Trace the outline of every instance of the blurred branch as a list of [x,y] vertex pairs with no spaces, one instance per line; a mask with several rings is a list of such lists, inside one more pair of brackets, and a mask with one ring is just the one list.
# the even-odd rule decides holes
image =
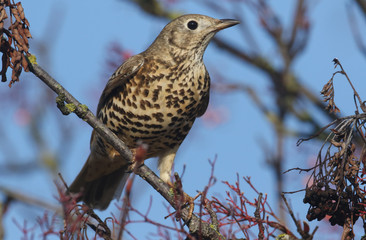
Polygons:
[[178,17],[180,14],[176,12],[168,11],[165,10],[165,9],[159,1],[155,0],[131,0],[144,11],[149,14],[154,16],[158,16],[172,19]]
[[[62,209],[54,205],[52,205],[46,201],[32,197],[28,195],[17,192],[13,190],[11,190],[2,186],[0,186],[0,192],[1,192],[11,201],[15,200],[23,203],[39,207],[44,209],[48,209],[53,211],[60,215],[62,214]],[[1,210],[5,211],[4,209],[0,209]],[[5,205],[2,206],[5,207]]]
[[5,211],[4,209],[4,205],[1,201],[0,203],[0,240],[3,240],[4,239],[5,231],[4,233],[3,220],[3,216]]
[[[112,131],[99,121],[87,107],[79,102],[65,89],[36,63],[34,60],[30,60],[30,71],[45,83],[49,87],[58,94],[57,101],[58,106],[63,113],[66,114],[73,112],[80,118],[88,123],[97,132],[103,137],[119,152],[121,156],[130,161],[132,160],[132,153],[128,148]],[[211,227],[209,223],[203,221],[195,215],[193,214],[191,219],[188,218],[190,209],[184,208],[179,210],[181,217],[189,229],[191,234],[199,236],[203,239],[222,239],[221,235]],[[181,207],[177,203],[175,196],[171,194],[170,187],[165,183],[151,170],[147,166],[143,165],[134,172],[146,181],[168,201],[173,208],[177,209]]]
[[358,5],[360,9],[363,13],[366,18],[366,1],[364,0],[354,0],[357,5]]
[[[352,31],[356,44],[363,55],[366,56],[366,46],[362,38],[363,34],[360,31],[353,8],[349,7],[348,6],[347,11],[350,27]],[[366,20],[366,1],[364,0],[355,0],[355,1],[357,4],[363,15],[365,20]]]

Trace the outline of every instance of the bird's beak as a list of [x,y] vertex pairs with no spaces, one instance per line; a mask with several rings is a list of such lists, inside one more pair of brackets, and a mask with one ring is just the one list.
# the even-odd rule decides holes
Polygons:
[[232,19],[220,19],[218,23],[215,27],[216,31],[219,31],[223,29],[231,27],[240,23],[239,21]]

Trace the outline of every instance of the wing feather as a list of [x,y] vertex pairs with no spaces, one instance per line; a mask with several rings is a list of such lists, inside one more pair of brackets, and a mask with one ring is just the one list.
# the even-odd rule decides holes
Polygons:
[[144,58],[140,55],[136,55],[132,57],[131,57],[124,62],[114,73],[109,80],[100,98],[97,109],[97,115],[98,115],[101,109],[105,104],[112,95],[113,97],[113,93],[119,90],[120,90],[120,88],[125,86],[127,80],[134,76],[143,65],[144,63]]

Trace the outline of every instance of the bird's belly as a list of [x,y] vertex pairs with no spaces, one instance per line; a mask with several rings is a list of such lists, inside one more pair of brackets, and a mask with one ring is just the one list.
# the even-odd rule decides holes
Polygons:
[[156,100],[153,96],[145,96],[142,94],[128,95],[122,100],[112,101],[111,107],[106,112],[107,121],[106,122],[107,126],[113,130],[131,149],[135,148],[142,143],[148,145],[147,158],[157,156],[168,150],[180,145],[188,133],[192,126],[196,117],[196,110],[198,103],[197,99],[182,96],[180,97],[173,94],[172,95],[158,96]]

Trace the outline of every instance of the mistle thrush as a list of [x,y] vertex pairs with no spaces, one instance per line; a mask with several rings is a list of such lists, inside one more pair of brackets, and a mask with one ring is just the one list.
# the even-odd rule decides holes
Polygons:
[[[162,181],[169,182],[174,158],[179,147],[191,128],[196,118],[201,116],[205,113],[209,100],[210,78],[203,62],[204,52],[209,42],[218,31],[236,25],[238,21],[230,19],[216,19],[206,16],[194,14],[180,16],[167,24],[155,40],[147,50],[126,60],[115,72],[109,80],[100,98],[97,110],[97,117],[121,139],[134,153],[141,142],[148,146],[144,159],[159,157],[158,167]],[[91,152],[83,168],[69,188],[70,192],[81,193],[80,199],[91,207],[101,209],[107,208],[112,199],[120,196],[129,173],[129,166],[128,161],[120,156],[117,151],[93,130],[90,144]]]

